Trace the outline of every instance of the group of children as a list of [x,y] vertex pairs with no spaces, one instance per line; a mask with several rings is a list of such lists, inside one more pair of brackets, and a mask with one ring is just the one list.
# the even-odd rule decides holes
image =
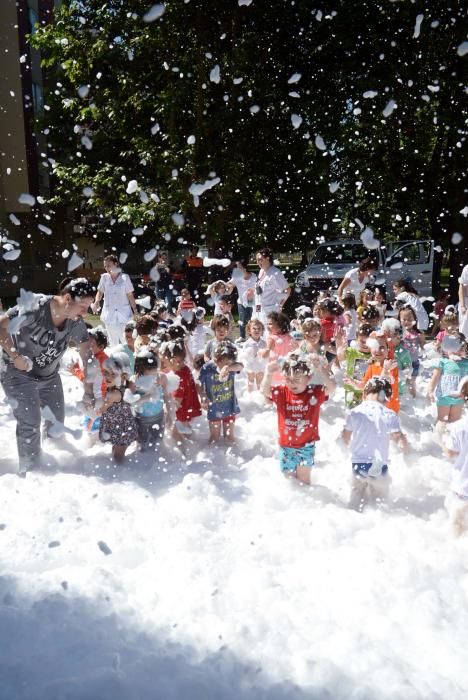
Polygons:
[[[106,337],[101,329],[90,330],[95,361],[94,372],[88,370],[83,405],[87,420],[102,441],[110,442],[115,460],[121,460],[130,444],[136,441],[142,451],[157,450],[166,430],[182,446],[205,410],[207,415],[210,443],[234,443],[235,420],[240,410],[236,395],[236,376],[245,372],[247,392],[258,389],[277,410],[281,472],[309,484],[315,461],[315,444],[319,439],[320,407],[335,390],[337,379],[343,377],[347,415],[342,436],[351,451],[352,479],[350,506],[361,509],[369,498],[385,496],[390,482],[388,467],[390,438],[403,450],[408,444],[399,422],[400,400],[405,392],[415,398],[422,351],[432,352],[435,360],[427,396],[437,404],[438,420],[445,426],[461,419],[468,384],[462,382],[468,375],[468,347],[465,338],[456,331],[453,311],[449,306],[441,317],[439,334],[427,345],[413,304],[397,299],[393,315],[382,315],[381,304],[389,314],[381,292],[363,295],[358,309],[353,294],[344,295],[341,304],[333,297],[320,298],[313,307],[298,307],[294,321],[279,311],[268,314],[266,327],[257,317],[248,321],[244,337],[234,342],[232,313],[221,305],[224,294],[215,300],[217,312],[208,325],[205,321],[205,311],[181,297],[178,314],[172,319],[163,303],[157,301],[155,309],[125,329],[126,342],[106,354]],[[456,494],[468,512],[468,475]],[[462,449],[450,433],[448,444],[452,454]],[[366,308],[377,310],[377,314],[366,314]]]

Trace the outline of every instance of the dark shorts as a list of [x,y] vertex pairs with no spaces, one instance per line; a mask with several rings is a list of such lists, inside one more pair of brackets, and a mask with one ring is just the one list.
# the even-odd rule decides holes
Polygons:
[[412,372],[411,376],[414,377],[418,376],[419,372],[420,364],[419,360],[417,360],[412,362]]
[[353,462],[352,465],[353,472],[358,476],[372,478],[377,478],[382,475],[385,475],[388,471],[388,465],[385,464],[381,466],[375,467],[372,462],[367,462],[361,463]]

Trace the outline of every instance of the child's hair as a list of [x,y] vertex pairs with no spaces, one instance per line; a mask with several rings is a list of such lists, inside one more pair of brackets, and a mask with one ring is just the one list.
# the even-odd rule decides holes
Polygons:
[[219,360],[223,358],[226,358],[234,362],[237,358],[237,347],[232,341],[228,340],[223,340],[216,344],[213,351],[213,360]]
[[225,327],[223,328],[229,329],[230,325],[229,319],[225,315],[217,314],[213,318],[210,324],[210,328],[215,331],[219,328]]
[[369,306],[364,309],[361,315],[362,320],[365,321],[370,322],[368,321],[376,320],[380,318],[380,315],[378,309],[374,306]]
[[380,294],[383,298],[385,303],[386,301],[386,292],[385,288],[381,287],[375,287],[374,292],[374,297],[375,299],[375,294]]
[[287,334],[290,330],[290,322],[288,317],[284,313],[280,312],[272,312],[267,315],[267,319],[276,325],[280,330],[282,334]]
[[204,318],[206,314],[206,310],[202,307],[200,306],[196,308],[194,314],[197,321],[199,321]]
[[446,330],[450,327],[458,327],[458,316],[456,312],[455,307],[450,305],[445,308],[444,313],[440,321],[440,328]]
[[369,337],[374,331],[373,327],[370,324],[366,323],[361,323],[357,330],[357,336],[362,336]]
[[177,339],[168,341],[163,343],[160,348],[160,354],[164,357],[170,359],[177,357],[181,357],[185,359],[186,355],[186,350],[184,342],[182,338]]
[[187,332],[185,328],[181,325],[176,323],[171,325],[164,329],[160,329],[156,335],[160,340],[162,342],[168,342],[174,340],[181,339],[185,339]]
[[281,370],[284,376],[290,377],[296,374],[304,374],[310,376],[313,374],[314,369],[308,354],[295,351],[293,351],[284,356],[281,365]]
[[402,279],[394,282],[393,285],[404,292],[414,294],[418,296],[418,292],[410,282],[406,280]]
[[217,280],[219,281],[214,282],[211,286],[212,291],[216,294],[218,294],[221,287],[225,287],[223,288],[226,289],[226,282],[222,280]]
[[356,309],[356,301],[355,297],[352,293],[348,293],[343,296],[342,302],[343,306],[343,308],[346,310]]
[[308,318],[303,321],[300,326],[302,333],[306,333],[314,330],[317,331],[321,331],[321,327],[320,320],[313,318]]
[[363,289],[362,289],[359,295],[359,306],[364,306],[367,299],[368,299],[369,295],[373,298],[373,292],[369,288],[365,288]]
[[60,282],[59,287],[59,295],[62,296],[69,294],[74,301],[77,298],[95,297],[96,292],[96,287],[84,277],[78,278],[67,277]]
[[139,336],[146,335],[151,335],[155,333],[157,329],[158,325],[157,320],[153,318],[150,314],[146,314],[136,321],[136,330]]
[[125,330],[125,333],[133,333],[134,330],[136,325],[134,321],[131,321],[127,323],[124,330]]
[[414,326],[413,327],[415,331],[419,332],[417,325],[417,317],[416,313],[414,309],[411,305],[407,304],[398,307],[398,319],[401,325],[401,313],[404,311],[410,311],[413,317],[414,322]]
[[168,308],[165,302],[160,300],[156,301],[153,307],[151,314],[155,314],[158,320],[160,320],[162,315],[163,314],[167,312],[168,312]]
[[[130,373],[130,367],[126,353],[117,353],[110,356],[105,360],[103,364],[103,368],[109,371],[116,376],[122,378],[125,385]],[[125,360],[123,355],[125,355]]]
[[442,350],[448,353],[456,353],[462,356],[466,357],[468,350],[468,341],[463,334],[458,331],[454,331],[444,337],[441,344]]
[[379,394],[379,399],[383,402],[391,398],[392,394],[392,386],[389,380],[379,377],[372,377],[365,385],[363,391],[363,398],[371,394]]
[[190,296],[191,296],[190,291],[188,288],[185,287],[180,290],[180,294],[181,296],[185,294],[186,293]]
[[263,322],[258,319],[251,319],[246,325],[246,332],[250,337],[251,329],[255,326],[260,326],[262,330],[262,335],[264,332],[265,328]]
[[204,355],[202,354],[198,354],[193,357],[193,361],[192,362],[194,370],[199,371],[200,371],[203,366],[205,363]]
[[381,327],[381,331],[383,332],[395,334],[402,335],[403,330],[401,325],[398,319],[394,318],[387,318],[382,321]]
[[231,295],[227,294],[225,294],[220,297],[219,302],[224,302],[227,304],[231,305],[233,304],[233,300]]
[[306,321],[304,320],[308,318],[313,318],[313,314],[312,310],[309,306],[303,305],[301,305],[295,309],[296,319],[300,322]]
[[319,308],[324,311],[334,316],[340,316],[343,312],[343,307],[339,304],[337,300],[332,298],[328,298],[320,301],[319,304]]
[[94,339],[98,347],[105,349],[108,344],[108,340],[107,335],[102,328],[95,328],[89,331],[89,335]]
[[159,359],[155,353],[148,349],[143,349],[136,354],[135,359],[135,374],[138,376],[143,376],[146,370],[159,369],[160,364]]

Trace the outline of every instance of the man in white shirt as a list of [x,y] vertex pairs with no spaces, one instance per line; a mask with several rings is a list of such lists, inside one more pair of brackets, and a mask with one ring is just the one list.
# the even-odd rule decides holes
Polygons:
[[259,319],[266,325],[268,314],[272,312],[280,312],[291,291],[287,281],[280,269],[273,265],[273,257],[271,251],[267,248],[262,248],[256,254],[256,260],[260,270],[255,290],[255,296],[254,317]]

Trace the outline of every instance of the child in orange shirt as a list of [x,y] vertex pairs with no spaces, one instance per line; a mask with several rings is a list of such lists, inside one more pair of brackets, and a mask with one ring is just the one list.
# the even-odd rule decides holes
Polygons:
[[358,389],[363,389],[367,382],[374,376],[380,376],[390,381],[392,389],[392,394],[386,403],[386,407],[398,413],[400,409],[398,376],[398,367],[396,361],[389,358],[389,346],[384,335],[380,334],[376,334],[375,336],[368,339],[367,344],[371,353],[371,363],[368,367],[362,380],[358,381],[352,380],[346,380]]

